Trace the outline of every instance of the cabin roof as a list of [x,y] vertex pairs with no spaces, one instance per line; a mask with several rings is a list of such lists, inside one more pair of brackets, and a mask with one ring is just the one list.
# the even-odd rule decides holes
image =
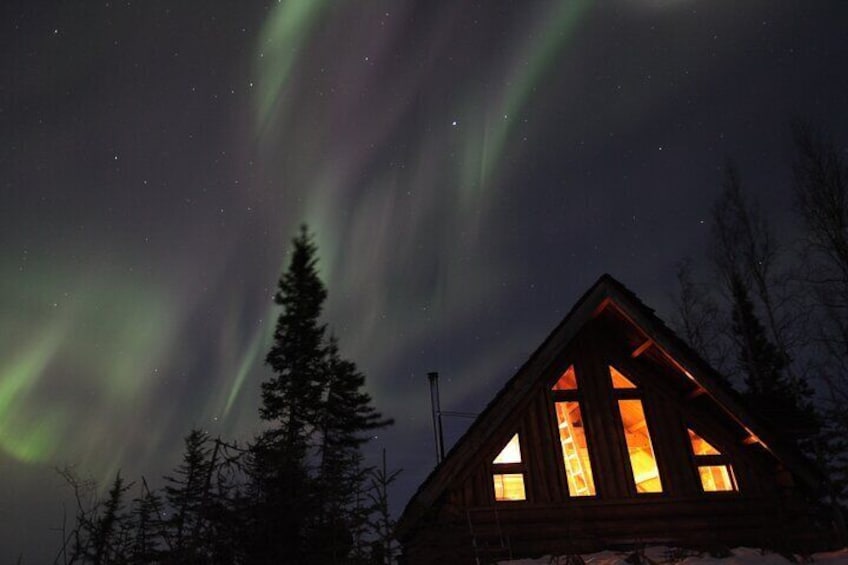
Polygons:
[[398,522],[397,533],[402,540],[412,530],[420,519],[436,502],[455,478],[474,461],[503,421],[535,388],[535,384],[555,359],[586,324],[603,313],[613,313],[616,317],[624,319],[630,328],[641,335],[645,349],[650,348],[652,356],[663,358],[705,393],[717,407],[745,433],[752,448],[758,444],[809,486],[817,487],[821,480],[817,471],[794,447],[777,436],[745,408],[739,395],[727,385],[725,379],[669,328],[631,291],[609,274],[603,274],[577,302],[565,317],[495,396],[451,449],[444,459],[429,475],[411,498]]

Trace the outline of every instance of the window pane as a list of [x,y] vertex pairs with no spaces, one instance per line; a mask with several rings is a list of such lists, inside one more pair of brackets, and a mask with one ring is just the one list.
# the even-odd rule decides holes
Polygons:
[[717,466],[701,466],[698,468],[704,492],[731,491],[737,491],[738,489],[735,482],[731,466],[729,465],[721,465]]
[[594,484],[585,431],[578,402],[574,401],[560,402],[555,403],[563,459],[567,478],[569,492],[571,496],[590,496],[596,494]]
[[646,420],[643,409],[641,400],[619,400],[619,406],[636,489],[640,493],[662,492],[662,486]]
[[507,463],[521,463],[521,454],[518,434],[515,434],[492,462],[496,464]]
[[497,474],[493,475],[495,499],[499,501],[512,500],[526,500],[525,493],[523,474]]
[[720,455],[721,453],[713,446],[708,442],[702,438],[696,433],[690,429],[688,431],[692,446],[693,452],[696,455]]
[[573,366],[569,366],[567,370],[562,374],[552,390],[577,390],[576,374]]
[[636,385],[633,383],[617,370],[613,366],[609,366],[613,388],[618,389],[637,389]]

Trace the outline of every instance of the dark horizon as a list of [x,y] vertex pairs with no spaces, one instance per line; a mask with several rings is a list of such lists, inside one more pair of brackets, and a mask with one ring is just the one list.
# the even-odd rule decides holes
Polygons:
[[[392,502],[397,514],[434,465],[427,372],[440,372],[443,410],[479,412],[602,272],[610,272],[669,322],[676,264],[688,255],[705,279],[710,207],[720,191],[726,158],[737,162],[745,190],[758,202],[784,245],[795,243],[800,221],[792,214],[790,122],[800,118],[830,131],[843,153],[848,142],[847,3],[700,2],[689,0],[478,2],[377,1],[338,6],[328,0],[204,4],[197,8],[165,2],[33,3],[14,0],[0,7],[0,121],[2,133],[0,375],[0,560],[51,561],[58,550],[63,509],[72,517],[68,491],[52,468],[69,464],[107,484],[119,468],[130,481],[144,476],[154,484],[180,461],[183,437],[196,425],[231,440],[246,442],[258,431],[259,384],[271,375],[264,362],[277,312],[271,299],[296,229],[305,221],[316,236],[321,274],[329,292],[325,318],[345,355],[364,372],[377,408],[396,422],[371,443],[371,454],[387,448],[390,467],[404,469]],[[469,420],[446,420],[446,448],[463,432]]]

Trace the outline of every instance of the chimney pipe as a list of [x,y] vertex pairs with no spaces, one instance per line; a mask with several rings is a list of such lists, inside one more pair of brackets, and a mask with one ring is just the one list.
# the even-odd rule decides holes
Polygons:
[[442,425],[442,416],[440,406],[440,402],[438,382],[439,377],[438,372],[429,372],[428,377],[430,385],[430,391],[434,437],[437,465],[444,459],[444,445]]

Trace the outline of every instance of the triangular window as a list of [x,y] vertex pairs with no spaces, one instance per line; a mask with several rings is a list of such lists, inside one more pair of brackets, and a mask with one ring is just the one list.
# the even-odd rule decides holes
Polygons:
[[721,455],[721,453],[711,444],[698,435],[697,433],[690,429],[688,431],[693,451],[696,456],[703,455]]
[[493,461],[494,464],[498,464],[521,463],[521,453],[518,433],[516,433],[496,457]]
[[524,476],[519,435],[516,432],[492,461],[492,475],[494,496],[496,501],[521,501],[526,500],[526,494],[524,480]]
[[570,366],[565,370],[551,390],[555,391],[560,390],[577,390],[578,386],[577,385],[576,374],[573,366]]
[[704,492],[735,492],[739,490],[735,478],[732,467],[720,451],[691,429],[687,429],[702,488]]
[[637,389],[636,385],[622,374],[616,369],[610,365],[610,372],[612,383],[614,389]]

